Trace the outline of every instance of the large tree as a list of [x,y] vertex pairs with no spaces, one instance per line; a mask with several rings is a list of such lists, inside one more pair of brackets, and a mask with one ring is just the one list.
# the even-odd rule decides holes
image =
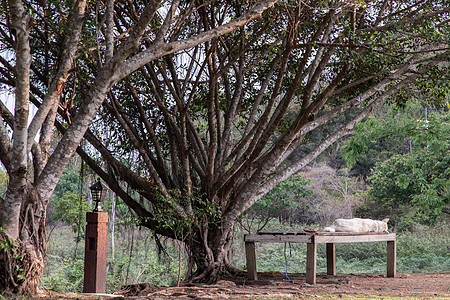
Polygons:
[[[449,60],[449,1],[376,1],[365,3],[358,1],[283,1],[264,14],[262,19],[248,24],[238,30],[216,38],[183,52],[171,54],[150,62],[112,88],[103,105],[99,119],[85,135],[88,144],[78,150],[79,154],[136,213],[141,224],[158,234],[185,241],[193,267],[188,274],[189,281],[215,281],[221,272],[234,272],[231,261],[234,228],[239,216],[274,187],[300,170],[336,141],[352,133],[355,125],[386,101],[395,101],[398,93],[419,80],[431,76]],[[226,22],[230,11],[238,17],[248,5],[240,1],[234,1],[225,6],[214,4],[197,7],[202,25],[194,30],[207,31]],[[333,131],[326,135],[314,134],[321,126],[333,123]],[[313,136],[321,139],[310,141]]]
[[[193,1],[173,1],[165,2],[158,0],[136,1],[89,1],[85,0],[65,1],[33,1],[11,0],[2,2],[0,20],[0,82],[3,90],[8,89],[14,94],[14,111],[9,109],[4,98],[0,104],[0,161],[10,177],[5,197],[0,199],[0,292],[7,290],[15,292],[36,291],[39,276],[43,270],[45,258],[45,214],[50,197],[65,167],[73,155],[106,96],[114,85],[136,70],[163,56],[183,50],[228,33],[261,16],[262,12],[273,5],[277,0],[255,1],[238,14],[223,12],[224,21],[212,24],[204,31],[201,8],[212,4]],[[226,2],[219,1],[214,4],[226,10]],[[56,124],[62,135],[55,136],[53,129]]]

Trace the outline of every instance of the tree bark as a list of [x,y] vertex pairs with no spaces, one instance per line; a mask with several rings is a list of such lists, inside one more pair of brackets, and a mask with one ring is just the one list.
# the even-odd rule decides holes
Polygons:
[[22,201],[19,213],[20,223],[18,227],[19,231],[19,236],[14,240],[5,232],[0,231],[0,241],[7,241],[7,248],[0,251],[0,285],[4,291],[16,294],[21,294],[27,292],[33,294],[37,292],[39,277],[43,272],[45,265],[46,247],[45,214],[45,207],[32,183],[27,180],[25,189],[21,191]]
[[214,283],[221,277],[219,276],[234,274],[238,270],[232,266],[232,251],[235,223],[225,227],[217,227],[217,225],[209,224],[205,229],[196,231],[190,236],[186,240],[188,251],[196,266],[196,271],[186,280],[190,282],[199,282]]

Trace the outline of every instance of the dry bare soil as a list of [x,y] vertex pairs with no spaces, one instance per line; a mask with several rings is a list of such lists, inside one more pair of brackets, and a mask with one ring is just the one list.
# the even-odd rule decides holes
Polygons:
[[316,286],[305,284],[305,274],[289,274],[289,280],[284,274],[277,272],[258,273],[259,280],[251,282],[241,278],[229,278],[225,280],[220,280],[216,285],[192,285],[177,287],[156,287],[144,284],[126,286],[112,295],[97,296],[93,298],[79,294],[71,296],[67,294],[59,296],[42,293],[43,298],[60,298],[97,299],[101,298],[142,299],[175,299],[179,300],[204,299],[297,299],[320,298],[374,297],[378,298],[393,297],[406,297],[418,299],[431,298],[450,298],[450,273],[442,274],[397,274],[397,278],[388,278],[383,274],[340,274],[333,276],[318,274]]

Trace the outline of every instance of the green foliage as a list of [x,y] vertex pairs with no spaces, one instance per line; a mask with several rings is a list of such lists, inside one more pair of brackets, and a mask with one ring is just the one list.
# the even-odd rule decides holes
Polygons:
[[83,231],[85,226],[84,225],[86,221],[86,212],[90,210],[90,208],[88,205],[79,194],[76,194],[70,191],[64,192],[64,194],[55,205],[55,212],[54,219],[62,222],[72,227],[73,232],[77,232],[81,229]]
[[[115,234],[116,244],[114,258],[109,244],[108,252],[107,283],[107,292],[111,293],[120,289],[123,285],[140,283],[145,282],[157,286],[170,286],[176,284],[178,268],[178,254],[176,244],[170,241],[163,241],[166,252],[165,256],[160,255],[152,234],[149,230],[138,230],[133,226],[120,226]],[[67,227],[55,228],[51,235],[48,244],[47,264],[43,275],[41,279],[44,286],[58,292],[81,292],[83,285],[83,277],[84,262],[82,258],[84,247],[78,247],[73,238],[75,234]],[[183,256],[182,263],[182,273],[186,271],[187,262]],[[74,258],[73,252],[77,252]]]
[[441,67],[432,69],[428,74],[428,75],[421,78],[417,81],[415,85],[422,95],[421,99],[432,105],[436,107],[446,107],[448,111],[450,107],[449,103],[450,91],[450,66],[441,66]]
[[[20,250],[19,245],[15,242],[14,242],[13,238],[9,238],[3,234],[1,233],[4,229],[5,225],[1,225],[3,226],[0,226],[0,252],[9,253],[5,255],[6,257],[10,256],[13,257],[14,262],[15,261],[20,261],[23,257],[18,250]],[[25,280],[25,274],[24,270],[20,264],[14,264],[13,269],[14,267],[14,275],[13,275],[19,282]]]
[[[15,244],[12,238],[8,238],[10,239],[0,239],[0,250],[4,252],[9,251],[7,250],[11,247],[13,248],[18,246],[19,245]],[[0,227],[0,234],[4,229],[5,225],[1,226]],[[3,235],[0,236],[3,237]]]
[[243,218],[253,218],[260,221],[263,224],[262,227],[271,219],[276,218],[283,218],[288,219],[288,216],[292,215],[293,210],[299,205],[300,199],[313,193],[311,192],[313,191],[305,189],[305,186],[309,184],[309,180],[305,180],[299,175],[295,175],[279,184],[247,210]]
[[69,258],[62,257],[58,255],[47,254],[48,265],[46,266],[47,270],[51,267],[51,275],[50,271],[41,278],[45,287],[52,290],[59,292],[68,292],[81,293],[83,289],[84,267],[84,263],[83,259]]
[[4,197],[5,192],[6,194],[7,186],[9,178],[8,174],[6,172],[0,171],[0,197]]
[[68,191],[75,193],[79,192],[80,180],[79,176],[79,172],[80,171],[73,167],[68,166],[63,172],[63,173],[60,178],[53,194],[53,198],[57,200],[58,199],[62,197]]
[[[355,129],[355,133],[345,144],[340,150],[341,155],[345,160],[348,167],[352,168],[351,174],[356,175],[370,176],[370,171],[377,162],[385,161],[394,155],[399,154],[404,154],[412,150],[426,147],[431,144],[441,143],[441,147],[445,147],[445,142],[442,138],[449,134],[445,124],[448,120],[448,112],[443,100],[439,102],[436,98],[425,99],[420,99],[412,98],[407,92],[401,92],[408,100],[403,108],[396,105],[385,106],[380,108],[371,116],[367,120],[356,125]],[[429,106],[430,102],[437,103],[436,106]],[[429,85],[430,81],[424,81]],[[439,87],[435,87],[434,91]]]
[[404,135],[405,131],[411,128],[411,124],[406,124],[406,119],[398,120],[391,111],[391,116],[387,118],[383,118],[371,117],[364,122],[358,124],[355,129],[356,134],[350,138],[348,142],[342,147],[343,156],[347,163],[348,167],[353,167],[360,157],[371,148],[376,151],[381,149],[376,145],[379,143],[387,144],[388,143],[398,143],[398,139],[389,140],[393,137]]
[[[418,101],[411,100],[405,109],[396,107],[392,107],[389,111],[382,110],[366,121],[358,125],[355,134],[343,148],[344,156],[350,166],[354,166],[353,173],[368,175],[367,181],[373,186],[364,196],[368,201],[356,209],[355,215],[362,217],[375,218],[391,218],[390,225],[395,227],[399,230],[408,230],[416,223],[431,224],[448,217],[450,177],[448,166],[450,162],[449,152],[450,148],[450,115],[443,110],[439,111],[426,108]],[[370,173],[366,171],[372,169]]]
[[402,155],[397,155],[386,161],[377,164],[368,180],[371,185],[370,194],[385,205],[393,207],[406,206],[415,211],[415,221],[424,224],[431,224],[439,220],[439,216],[443,213],[448,213],[448,207],[450,203],[450,171],[448,167],[450,163],[450,129],[449,116],[434,115],[429,122],[419,122],[414,133],[411,137],[417,146],[412,152]]
[[341,149],[342,154],[347,163],[348,167],[353,168],[353,174],[369,175],[369,171],[377,162],[389,159],[392,155],[405,153],[409,151],[411,135],[418,125],[417,119],[420,119],[425,109],[417,102],[410,102],[407,109],[400,109],[397,107],[383,107],[367,120],[356,125],[354,134]]
[[435,222],[437,218],[449,205],[450,185],[450,172],[448,168],[450,164],[450,156],[447,151],[441,152],[432,152],[427,149],[406,155],[398,155],[385,162],[378,164],[373,171],[372,176],[368,178],[372,186],[370,193],[380,201],[385,202],[394,207],[401,205],[406,205],[413,208],[419,212],[417,221],[427,224]]

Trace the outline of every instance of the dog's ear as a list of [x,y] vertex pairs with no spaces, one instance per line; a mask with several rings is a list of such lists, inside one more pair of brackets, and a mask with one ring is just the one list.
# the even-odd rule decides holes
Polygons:
[[381,221],[387,223],[389,220],[389,218],[385,218],[387,219],[384,219]]

